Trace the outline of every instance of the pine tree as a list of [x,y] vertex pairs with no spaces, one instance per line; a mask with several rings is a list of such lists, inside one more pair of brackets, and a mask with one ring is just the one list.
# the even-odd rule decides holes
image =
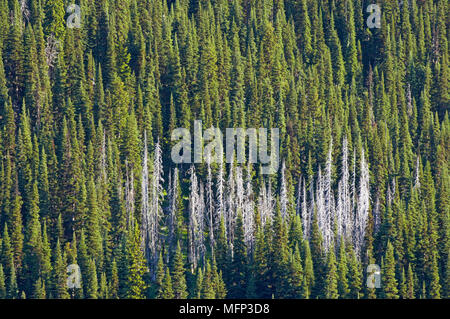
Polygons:
[[23,85],[23,45],[21,37],[22,37],[22,15],[18,6],[18,2],[14,2],[13,7],[9,9],[12,11],[13,17],[10,25],[8,34],[3,45],[3,64],[5,68],[5,74],[7,81],[9,93],[13,104],[13,109],[17,112],[22,101]]
[[67,290],[66,281],[67,277],[65,259],[61,250],[60,243],[58,239],[55,248],[53,251],[53,264],[54,274],[52,284],[52,290],[51,294],[52,298],[66,299],[70,297]]
[[87,290],[85,293],[87,298],[92,299],[97,299],[98,297],[98,280],[96,266],[94,259],[90,259],[88,269],[87,278],[85,279],[87,282]]
[[316,297],[320,296],[323,288],[323,281],[325,277],[324,273],[324,269],[325,263],[322,249],[322,245],[323,241],[321,233],[318,226],[317,213],[317,208],[318,207],[314,206],[314,212],[312,224],[310,244],[311,250],[311,258],[313,262],[313,267],[315,275],[315,285],[311,289],[312,296]]
[[349,297],[355,299],[359,299],[362,285],[362,281],[361,268],[356,256],[356,255],[352,249],[351,252],[349,260],[349,268],[348,279],[350,292]]
[[219,227],[218,235],[216,239],[216,248],[215,250],[218,269],[223,272],[222,273],[226,275],[224,279],[227,283],[230,275],[230,257],[229,248],[227,244],[227,239],[224,220],[223,216],[221,216]]
[[160,293],[163,282],[165,275],[165,267],[164,260],[162,254],[162,252],[160,252],[157,265],[155,278],[156,290],[157,288],[156,297],[159,298],[160,298],[159,292]]
[[99,299],[107,299],[109,295],[107,283],[106,274],[104,273],[102,273],[100,281],[99,294]]
[[264,298],[270,298],[270,279],[268,255],[268,242],[269,232],[265,233],[268,235],[265,239],[264,233],[260,225],[257,231],[256,237],[255,248],[253,258],[252,273],[254,273],[255,281],[255,292],[257,297]]
[[108,297],[111,299],[117,299],[119,296],[119,277],[118,273],[117,262],[113,259],[111,270],[111,277],[109,282],[108,291]]
[[38,299],[45,299],[45,285],[44,281],[40,278],[39,278],[34,285],[33,298]]
[[192,298],[195,299],[200,299],[201,297],[201,293],[203,282],[203,273],[201,268],[199,267],[198,266],[196,277],[195,287],[194,292]]
[[310,248],[309,243],[305,240],[304,249],[305,259],[304,266],[304,270],[305,272],[303,281],[305,286],[304,293],[304,298],[308,298],[311,296],[312,290],[315,284],[315,278],[314,269]]
[[50,0],[45,3],[44,11],[45,13],[44,29],[47,36],[54,34],[56,38],[60,39],[64,39],[65,29],[65,18],[64,20],[65,13],[64,2],[61,0]]
[[201,298],[204,299],[214,299],[215,295],[215,286],[214,288],[215,283],[213,279],[213,275],[211,270],[211,266],[209,260],[208,260],[206,264],[206,268],[204,274],[202,282],[201,293]]
[[399,295],[401,299],[406,299],[407,292],[406,279],[405,272],[403,268],[401,274],[400,278],[399,291]]
[[308,11],[307,2],[306,0],[302,0],[297,2],[300,8],[297,10],[299,17],[295,20],[298,21],[298,30],[301,30],[300,39],[299,38],[300,47],[302,47],[303,57],[307,63],[311,57],[312,53],[311,25]]
[[103,258],[102,257],[102,253],[103,249],[102,244],[102,238],[100,232],[100,226],[97,195],[97,190],[94,183],[93,177],[92,176],[89,182],[88,181],[87,194],[88,194],[87,205],[86,235],[88,251],[88,255],[95,258],[97,264],[101,267]]
[[174,294],[172,286],[172,282],[170,274],[168,267],[166,267],[164,278],[160,287],[158,294],[159,298],[164,299],[172,299],[174,298]]
[[334,250],[332,247],[328,253],[327,264],[327,271],[326,275],[325,284],[324,297],[328,299],[336,299],[339,297],[338,290],[338,276],[335,257]]
[[[75,1],[81,8],[83,28],[65,28],[70,15],[63,0],[33,1],[0,0],[0,189],[0,298],[141,298],[150,297],[193,298],[373,298],[449,298],[449,199],[448,157],[450,129],[448,114],[449,97],[448,6],[447,1],[382,1],[381,28],[367,28],[367,1],[240,1],[140,1]],[[174,165],[170,158],[173,131],[181,126],[193,134],[193,119],[202,119],[203,128],[280,128],[280,171],[267,177],[259,167],[220,163],[198,164],[186,176],[187,165]],[[382,289],[366,287],[366,266],[379,263],[382,267]],[[82,289],[67,289],[67,265],[80,265]],[[253,142],[244,142],[246,155]],[[162,178],[168,172],[168,183]]]
[[130,260],[130,272],[128,278],[128,298],[135,299],[140,299],[144,298],[147,285],[143,278],[146,271],[146,265],[142,250],[141,249],[141,243],[139,227],[136,223],[132,228],[132,232],[128,242],[127,252],[129,256]]
[[[247,281],[247,249],[244,242],[243,224],[242,217],[241,213],[239,211],[236,223],[233,244],[233,258],[231,268],[231,274],[230,295],[235,297],[244,296],[245,294],[245,289]],[[204,282],[208,273],[205,273]]]
[[405,298],[408,299],[415,299],[415,290],[414,285],[415,287],[413,273],[412,271],[411,264],[409,264],[408,267],[407,279],[405,280],[407,281],[406,286],[406,293]]
[[32,295],[34,286],[42,271],[41,264],[43,260],[42,249],[42,240],[41,225],[39,221],[39,201],[37,184],[36,181],[33,185],[32,201],[31,206],[30,217],[28,221],[25,240],[25,245],[24,270],[27,282],[25,291],[28,295]]
[[[13,251],[14,257],[14,262],[16,266],[20,266],[22,264],[24,241],[22,214],[21,212],[23,201],[17,190],[14,193],[14,200],[12,204],[12,213],[9,224],[11,229],[11,246]],[[36,222],[36,218],[39,211],[38,209],[37,211],[33,212],[34,218],[33,222]],[[34,239],[37,240],[37,238]]]
[[6,290],[5,279],[5,275],[4,273],[2,264],[0,264],[0,299],[5,299],[6,297]]
[[388,241],[384,262],[384,266],[382,270],[382,280],[383,294],[384,298],[391,299],[397,299],[399,298],[398,294],[397,281],[395,277],[395,270],[394,249],[392,244]]
[[13,253],[11,247],[10,239],[7,225],[5,224],[2,237],[2,249],[1,260],[4,267],[5,280],[6,284],[6,296],[11,299],[16,297],[17,293],[17,289],[16,272],[14,262]]
[[215,298],[218,299],[225,299],[226,295],[227,295],[227,291],[224,280],[223,280],[222,276],[222,272],[218,272],[217,265],[215,260],[213,257],[212,268],[212,273],[213,279],[212,277],[213,285],[214,289],[215,287]]
[[441,287],[439,279],[439,274],[437,266],[437,259],[435,253],[432,258],[432,262],[433,268],[430,285],[428,294],[430,298],[436,299],[440,299],[441,295],[440,294]]
[[288,287],[289,285],[288,292],[286,293],[286,297],[291,298],[304,298],[306,286],[304,282],[304,275],[301,257],[300,252],[298,246],[295,246],[294,252],[290,257],[289,265],[290,269],[288,283],[289,281]]
[[178,241],[176,252],[174,258],[174,263],[172,273],[173,283],[172,283],[174,298],[177,299],[186,299],[188,295],[187,290],[185,275],[185,271],[183,257],[180,244]]
[[338,276],[338,291],[340,298],[345,298],[347,297],[349,293],[348,274],[348,266],[347,257],[345,249],[345,243],[342,241],[339,248],[339,261],[337,266]]

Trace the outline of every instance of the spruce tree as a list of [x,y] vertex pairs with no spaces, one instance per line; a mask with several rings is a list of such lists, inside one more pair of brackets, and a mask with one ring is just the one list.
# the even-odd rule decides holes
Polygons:
[[[230,296],[234,297],[245,296],[245,289],[247,281],[247,249],[244,242],[243,223],[242,219],[242,215],[239,213],[236,221],[236,225],[234,234],[233,249],[233,258],[231,268],[231,277],[230,292]],[[205,281],[210,274],[206,272],[203,279]]]
[[4,265],[0,264],[0,299],[5,299],[6,297],[6,290],[5,279],[5,275],[3,270],[3,266]]
[[187,290],[185,275],[185,271],[183,257],[180,244],[178,241],[176,252],[174,258],[174,263],[172,273],[173,282],[172,285],[174,297],[176,299],[186,299],[188,295]]
[[349,293],[348,274],[348,265],[347,258],[344,241],[341,241],[341,243],[339,249],[339,261],[337,266],[338,276],[338,291],[340,298],[345,298],[347,297]]
[[327,267],[325,282],[324,297],[328,299],[336,299],[339,297],[338,290],[338,276],[336,264],[336,261],[333,247],[331,247],[329,252],[328,253],[327,262],[326,269]]
[[85,292],[86,298],[93,299],[97,299],[98,297],[98,280],[96,266],[94,259],[90,259],[88,268],[88,272],[86,277],[85,280],[87,283],[87,291]]
[[141,249],[141,243],[139,227],[136,222],[135,225],[131,227],[132,232],[127,244],[128,244],[127,253],[129,256],[130,261],[130,265],[128,279],[128,292],[127,297],[131,299],[140,299],[144,298],[147,285],[143,278],[146,271],[146,262],[143,253]]
[[170,274],[168,267],[166,267],[164,277],[158,293],[159,298],[164,299],[173,299],[174,295],[172,286],[172,282]]
[[394,249],[392,245],[389,241],[388,243],[384,260],[384,266],[382,270],[382,277],[383,297],[387,299],[399,299],[398,292],[397,281],[395,277],[395,270]]

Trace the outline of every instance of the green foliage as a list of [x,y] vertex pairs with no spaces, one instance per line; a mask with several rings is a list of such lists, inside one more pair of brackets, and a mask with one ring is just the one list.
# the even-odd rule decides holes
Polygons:
[[172,286],[172,282],[169,270],[166,266],[164,277],[160,288],[158,294],[159,298],[164,299],[172,299],[174,298],[174,294]]
[[391,299],[399,299],[398,293],[397,282],[395,275],[395,270],[394,249],[392,245],[389,241],[387,247],[386,254],[384,260],[382,275],[383,281],[383,294],[384,298]]
[[45,34],[48,35],[53,34],[59,39],[65,38],[64,37],[66,30],[65,12],[64,1],[60,0],[50,0],[45,2],[44,11],[45,15],[44,26]]
[[188,295],[187,290],[185,274],[184,261],[182,253],[180,244],[178,242],[176,252],[174,258],[174,263],[172,273],[172,286],[173,290],[174,298],[179,299],[186,299]]
[[326,269],[327,267],[325,282],[325,286],[324,297],[328,299],[336,299],[339,297],[338,290],[338,276],[337,272],[336,261],[334,252],[334,248],[332,247],[329,252],[328,255],[327,260],[327,264]]
[[129,240],[127,244],[127,253],[129,256],[130,264],[129,268],[128,285],[128,298],[135,299],[140,299],[145,297],[144,293],[147,287],[147,285],[143,277],[146,271],[146,262],[144,258],[144,255],[141,249],[141,244],[139,227],[136,223],[132,229]]
[[[82,29],[67,28],[66,0],[5,1],[0,3],[0,298],[318,298],[450,298],[449,156],[450,152],[449,90],[448,1],[403,1],[409,5],[383,0],[381,29],[366,27],[366,1],[323,1],[301,0],[269,1],[133,1],[81,1]],[[180,126],[192,132],[193,120],[201,120],[206,128],[278,128],[280,132],[280,161],[286,169],[270,176],[261,174],[262,163],[211,164],[212,180],[209,188],[206,165],[194,163],[199,183],[194,191],[185,176],[189,166],[171,161],[172,131]],[[372,263],[382,266],[381,288],[366,288],[366,267]],[[81,268],[82,289],[66,289],[67,267],[77,263]],[[352,224],[339,225],[342,214],[361,219],[364,236],[358,244]],[[144,148],[148,151],[150,164],[155,162],[155,144],[160,141],[162,167],[148,166],[148,181],[143,173]],[[193,197],[199,213],[191,223],[187,199]],[[195,226],[196,248],[188,247]],[[150,248],[161,256],[146,261]],[[158,171],[162,172],[160,182],[152,179]],[[362,169],[362,150],[368,170]],[[197,266],[186,271],[192,258]],[[175,195],[169,185],[178,184]]]
[[[247,281],[247,256],[246,247],[244,241],[242,214],[238,214],[234,236],[233,247],[233,259],[231,267],[231,277],[230,292],[230,296],[237,298],[239,296],[245,295],[245,289]],[[208,268],[203,281],[207,280],[210,281],[210,268],[208,274]]]

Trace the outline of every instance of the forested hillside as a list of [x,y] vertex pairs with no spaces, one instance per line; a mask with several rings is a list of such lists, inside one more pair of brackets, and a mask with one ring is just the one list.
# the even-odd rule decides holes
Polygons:
[[[0,0],[0,298],[450,298],[449,241],[450,188],[449,53],[449,3],[445,0],[377,0],[381,8],[380,29],[367,26],[369,0],[63,0]],[[175,164],[171,157],[173,129],[186,128],[193,132],[194,120],[201,120],[204,128],[278,128],[280,133],[280,163],[276,174],[261,174],[261,163],[222,163]],[[65,11],[73,2],[81,8],[81,26],[68,25],[73,10]],[[78,265],[81,276],[79,288],[67,284],[68,276],[77,275]],[[366,268],[381,269],[380,286],[366,284],[379,275]]]

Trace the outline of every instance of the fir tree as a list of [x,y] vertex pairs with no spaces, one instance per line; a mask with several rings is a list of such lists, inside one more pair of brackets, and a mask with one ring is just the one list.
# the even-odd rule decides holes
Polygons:
[[395,277],[395,270],[394,249],[392,243],[388,242],[384,261],[384,265],[382,273],[382,277],[383,283],[382,285],[383,289],[383,294],[384,298],[391,299],[397,299],[399,298],[398,294],[397,281]]
[[340,298],[345,298],[347,297],[349,293],[348,274],[348,266],[347,257],[345,249],[345,243],[342,241],[339,248],[339,261],[337,266],[338,276],[338,291]]
[[328,299],[336,299],[339,297],[338,290],[338,276],[335,257],[334,250],[335,249],[331,248],[328,254],[327,261],[327,270],[325,282],[325,286],[324,297]]
[[128,247],[127,252],[129,256],[130,260],[130,272],[128,278],[128,298],[135,299],[140,299],[144,298],[144,294],[147,287],[147,285],[143,278],[146,271],[146,266],[145,261],[141,247],[140,234],[139,227],[136,223],[132,228],[132,232],[128,242]]
[[5,277],[2,264],[0,264],[0,299],[5,299],[6,297],[6,292]]
[[173,290],[174,298],[179,299],[186,299],[188,295],[187,290],[185,275],[185,271],[183,257],[181,250],[180,242],[178,243],[176,252],[174,258],[174,263],[172,273],[173,282],[172,286]]
[[172,282],[169,270],[166,266],[164,277],[158,293],[159,298],[164,299],[173,299],[174,295],[172,286]]
[[[245,288],[247,280],[247,258],[246,249],[244,241],[243,227],[242,220],[242,216],[239,212],[236,222],[236,226],[234,235],[233,248],[233,259],[231,267],[231,275],[230,296],[236,297],[245,295]],[[210,274],[205,273],[204,282],[206,279],[207,275],[210,276]]]

